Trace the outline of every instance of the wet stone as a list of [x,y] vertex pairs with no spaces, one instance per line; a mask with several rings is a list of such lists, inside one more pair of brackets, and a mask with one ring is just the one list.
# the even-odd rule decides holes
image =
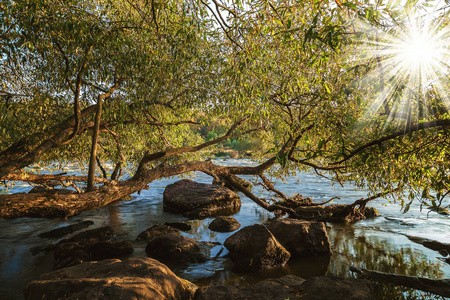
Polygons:
[[163,195],[163,201],[165,209],[178,213],[181,213],[190,218],[204,218],[212,216],[227,215],[235,213],[239,211],[241,204],[239,196],[229,189],[218,185],[200,183],[187,179],[183,179],[167,186]]
[[221,217],[218,217],[209,224],[209,229],[213,231],[222,232],[231,232],[236,230],[240,228],[241,225],[235,218],[231,217],[223,216],[219,216]]

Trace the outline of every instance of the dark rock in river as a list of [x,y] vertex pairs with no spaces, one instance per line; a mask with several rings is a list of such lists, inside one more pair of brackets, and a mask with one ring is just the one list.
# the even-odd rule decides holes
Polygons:
[[138,235],[139,236],[135,239],[138,241],[149,241],[154,238],[159,236],[171,233],[176,234],[181,234],[180,230],[176,228],[170,226],[158,224],[156,224]]
[[224,245],[229,251],[229,256],[233,262],[236,269],[248,271],[248,270],[255,271],[270,269],[284,266],[290,257],[290,253],[282,246],[265,226],[257,224],[255,225],[245,227],[232,235],[225,240]]
[[101,260],[115,258],[119,258],[123,256],[133,254],[134,249],[130,241],[101,241],[90,245],[89,249],[91,260]]
[[292,257],[300,257],[315,256],[327,254],[331,255],[331,250],[325,225],[323,222],[319,222],[291,219],[288,218],[274,221],[269,224],[268,228],[278,241],[291,253]]
[[85,220],[87,221],[82,221],[77,223],[62,227],[54,229],[50,231],[42,233],[38,235],[39,237],[48,238],[57,238],[87,227],[94,224],[94,222],[90,220]]
[[198,183],[188,179],[184,179],[169,185],[166,188],[163,195],[163,202],[165,208],[176,212],[183,213],[190,218],[204,218],[219,215],[227,215],[235,213],[239,211],[241,203],[239,196],[227,188],[221,186],[208,184]]
[[181,222],[165,222],[164,225],[176,228],[182,231],[188,231],[192,229],[192,226],[189,224],[188,224]]
[[207,258],[195,240],[190,238],[175,234],[166,234],[164,235],[160,235],[150,240],[145,249],[148,256],[156,259],[170,266],[179,266],[183,267],[190,263],[195,263],[207,261]]
[[448,253],[450,253],[450,244],[437,241],[425,238],[418,237],[407,235],[406,235],[408,239],[414,242],[422,245],[427,248],[437,251],[444,251]]
[[360,210],[359,208],[348,205],[332,205],[326,206],[317,205],[313,206],[300,206],[295,208],[296,218],[299,219],[320,221],[327,222],[338,222],[336,223],[349,222],[347,223],[355,222],[359,220],[376,217],[380,215],[376,209],[371,207],[367,207],[363,210]]
[[61,240],[54,248],[54,254],[56,268],[62,268],[82,263],[87,261],[108,259],[113,258],[119,258],[131,254],[134,250],[130,241],[105,241],[115,234],[111,227],[103,227],[95,229],[86,231],[78,234],[69,239]]
[[82,232],[66,240],[62,240],[61,242],[76,242],[83,243],[101,241],[106,240],[110,238],[115,235],[115,233],[111,226],[104,226],[106,227],[102,227]]
[[214,231],[221,232],[229,232],[234,231],[240,228],[241,225],[235,218],[231,217],[223,216],[219,216],[221,217],[218,217],[209,224],[209,229]]
[[299,299],[296,295],[302,284],[305,280],[297,276],[292,275],[288,275],[277,279],[268,279],[260,282],[254,285],[246,286],[241,286],[229,285],[225,286],[221,285],[217,286],[208,286],[199,288],[196,292],[194,298],[196,300],[248,300],[252,299],[257,300],[272,300]]
[[326,276],[314,277],[306,280],[294,275],[289,275],[276,279],[268,279],[253,285],[245,286],[236,286],[232,285],[226,286],[212,286],[202,287],[197,290],[194,297],[195,300],[283,300],[287,299],[310,300],[366,300],[373,299],[372,294],[372,286],[368,281],[356,279],[344,279]]
[[330,300],[373,300],[372,291],[372,284],[366,280],[356,279],[349,279],[327,276],[320,276],[307,279],[303,284],[298,294],[300,300],[321,300],[325,299]]
[[41,299],[133,299],[178,300],[191,299],[197,287],[193,284],[176,276],[167,266],[151,258],[131,258],[124,261],[113,259],[96,262],[89,262],[42,275],[39,280],[35,280],[29,283],[24,290],[24,295],[26,300]]

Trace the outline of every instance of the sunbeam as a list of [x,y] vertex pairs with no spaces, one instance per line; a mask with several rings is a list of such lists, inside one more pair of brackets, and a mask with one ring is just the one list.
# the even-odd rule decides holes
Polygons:
[[423,121],[431,121],[450,111],[449,91],[450,37],[450,27],[447,13],[438,17],[431,14],[419,17],[406,16],[403,21],[396,21],[384,30],[377,29],[366,24],[362,24],[365,39],[359,41],[364,50],[361,51],[360,61],[367,63],[376,63],[376,68],[360,81],[370,93],[365,113],[360,119],[360,123],[374,122],[382,116],[386,116],[384,128],[388,127],[408,126]]

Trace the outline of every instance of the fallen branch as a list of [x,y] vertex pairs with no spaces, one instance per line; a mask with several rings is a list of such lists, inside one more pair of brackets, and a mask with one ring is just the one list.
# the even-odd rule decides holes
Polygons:
[[431,279],[427,278],[410,276],[393,274],[376,271],[372,271],[364,269],[360,269],[356,267],[350,266],[350,271],[361,275],[364,277],[378,281],[386,282],[423,291],[428,292],[445,297],[450,297],[450,279]]

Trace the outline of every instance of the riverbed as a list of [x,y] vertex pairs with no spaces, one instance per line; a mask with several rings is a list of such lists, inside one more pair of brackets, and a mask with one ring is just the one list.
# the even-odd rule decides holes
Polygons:
[[[409,240],[407,236],[421,237],[445,243],[450,243],[450,217],[425,210],[421,211],[418,203],[413,205],[407,213],[403,214],[399,203],[391,203],[386,199],[381,198],[368,203],[381,213],[381,217],[369,220],[364,220],[352,225],[336,224],[327,224],[329,237],[333,252],[332,257],[321,257],[290,261],[285,268],[257,273],[233,273],[226,268],[226,251],[221,244],[211,249],[211,258],[219,254],[218,258],[201,264],[194,264],[183,270],[174,270],[178,275],[199,285],[222,284],[249,284],[271,277],[278,277],[288,274],[293,274],[306,278],[319,275],[330,274],[342,276],[352,276],[348,269],[350,265],[367,269],[406,275],[433,278],[450,278],[450,265],[440,260],[442,256],[437,252],[426,248]],[[39,238],[38,234],[59,227],[68,225],[80,220],[91,220],[95,223],[87,229],[110,225],[116,232],[115,240],[135,240],[139,233],[156,224],[167,222],[186,222],[192,225],[192,230],[184,235],[198,240],[223,243],[232,233],[221,233],[210,231],[207,226],[214,219],[189,220],[179,215],[163,211],[162,201],[164,188],[181,178],[177,177],[154,182],[149,185],[149,189],[133,195],[131,200],[117,202],[95,211],[90,211],[71,217],[67,220],[27,218],[9,219],[0,219],[0,299],[23,299],[22,291],[27,282],[36,278],[41,274],[53,270],[53,260],[52,253],[43,253],[33,256],[29,248],[57,242],[58,239]],[[300,173],[283,180],[276,180],[276,187],[289,196],[298,193],[306,197],[310,197],[316,202],[321,202],[336,196],[341,198],[333,203],[348,204],[367,196],[367,192],[347,183],[344,187],[311,173]],[[242,206],[239,212],[233,216],[240,222],[243,227],[257,223],[265,223],[273,216],[239,192],[242,202]],[[20,184],[8,189],[0,188],[0,193],[26,192],[33,188],[27,184]],[[241,159],[216,160],[221,164],[253,165],[253,161]],[[211,177],[201,173],[192,173],[189,177],[199,182],[211,183]],[[145,244],[134,243],[135,250],[132,256],[145,256]],[[255,195],[267,197],[268,193],[258,186],[254,186]],[[56,171],[77,174],[76,169],[67,167]]]

